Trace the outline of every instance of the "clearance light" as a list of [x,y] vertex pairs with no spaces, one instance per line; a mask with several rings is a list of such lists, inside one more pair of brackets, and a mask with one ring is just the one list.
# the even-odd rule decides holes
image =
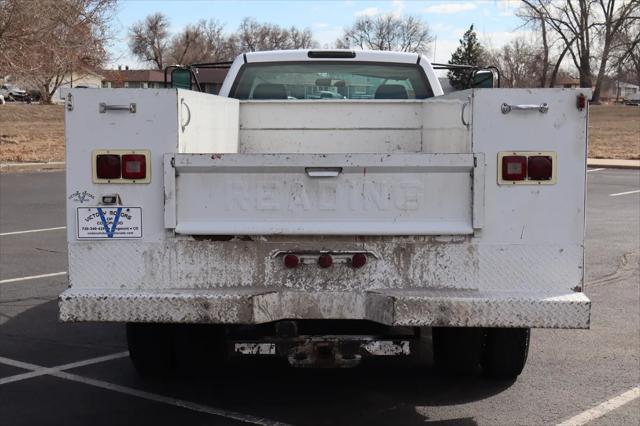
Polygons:
[[284,265],[288,268],[294,268],[298,266],[300,262],[300,260],[298,256],[293,254],[286,254],[283,259]]
[[331,255],[327,254],[323,254],[319,256],[318,261],[318,265],[323,268],[327,268],[331,266],[333,263],[333,259]]
[[354,268],[360,268],[366,265],[367,261],[367,258],[365,254],[361,253],[357,253],[352,256],[351,262],[351,266]]

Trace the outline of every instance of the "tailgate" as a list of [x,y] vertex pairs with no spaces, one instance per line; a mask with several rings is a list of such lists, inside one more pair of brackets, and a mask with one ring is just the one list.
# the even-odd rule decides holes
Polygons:
[[481,228],[483,223],[484,157],[480,154],[411,154],[165,154],[165,226],[179,234],[200,235],[268,235],[272,234],[323,235],[451,235],[472,234],[474,229]]

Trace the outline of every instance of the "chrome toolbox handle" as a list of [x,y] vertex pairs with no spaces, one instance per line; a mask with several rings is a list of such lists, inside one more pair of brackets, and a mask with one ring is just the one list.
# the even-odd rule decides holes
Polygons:
[[128,111],[131,113],[136,113],[136,103],[131,103],[128,105],[109,105],[105,103],[99,103],[99,113],[105,113],[108,111]]
[[314,178],[320,178],[335,177],[339,176],[342,172],[342,167],[305,167],[305,171],[308,176]]
[[538,105],[533,104],[517,105],[511,105],[504,102],[501,106],[501,111],[503,114],[507,114],[514,110],[536,110],[542,113],[547,113],[549,108],[547,103],[543,103]]

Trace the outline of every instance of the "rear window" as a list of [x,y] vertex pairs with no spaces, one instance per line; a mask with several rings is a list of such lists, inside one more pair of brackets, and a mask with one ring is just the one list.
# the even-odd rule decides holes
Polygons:
[[298,100],[321,99],[422,99],[434,96],[421,67],[416,64],[373,63],[353,62],[314,62],[284,63],[261,63],[244,65],[231,91],[231,97],[244,100],[251,99],[281,99]]

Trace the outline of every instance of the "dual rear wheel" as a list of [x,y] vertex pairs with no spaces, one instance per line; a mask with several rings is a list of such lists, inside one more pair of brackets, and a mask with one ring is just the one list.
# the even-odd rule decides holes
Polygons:
[[175,372],[179,365],[196,368],[203,365],[211,365],[211,361],[220,361],[225,357],[224,346],[224,331],[222,327],[216,325],[144,323],[127,323],[127,342],[131,360],[139,374],[146,377],[158,377],[169,376]]
[[522,371],[526,363],[528,353],[530,336],[530,329],[526,328],[462,328],[440,327],[433,329],[433,337],[434,359],[437,367],[455,375],[469,375],[482,371],[487,377],[501,379],[515,379]]

